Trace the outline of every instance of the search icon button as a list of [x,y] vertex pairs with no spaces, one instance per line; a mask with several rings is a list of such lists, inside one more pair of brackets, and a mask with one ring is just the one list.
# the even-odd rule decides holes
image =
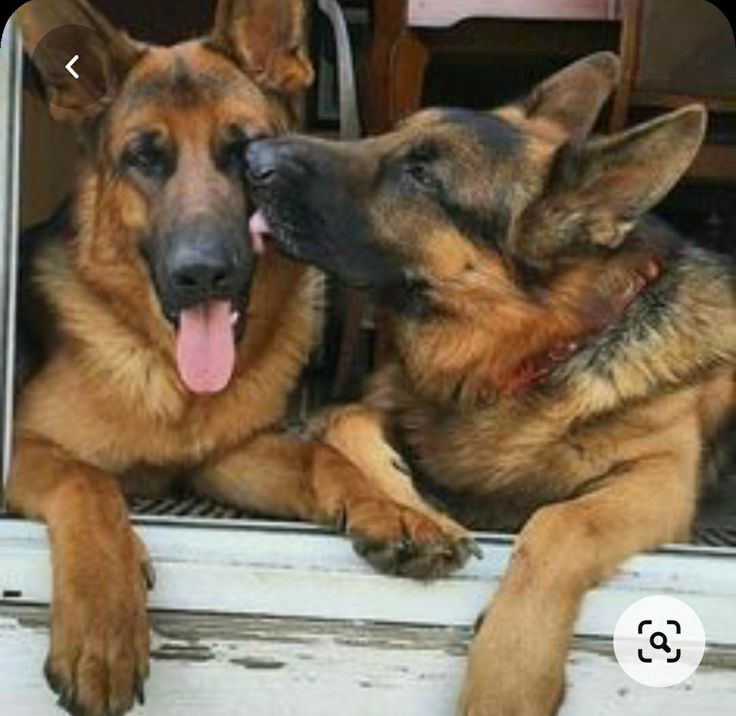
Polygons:
[[667,637],[664,633],[660,631],[656,631],[651,634],[649,640],[651,647],[658,650],[662,650],[669,654],[672,650],[668,643]]
[[668,687],[682,682],[696,671],[705,652],[706,640],[702,623],[693,609],[684,602],[668,595],[653,595],[634,602],[621,614],[614,631],[614,649],[617,660],[625,673],[640,684],[652,687]]

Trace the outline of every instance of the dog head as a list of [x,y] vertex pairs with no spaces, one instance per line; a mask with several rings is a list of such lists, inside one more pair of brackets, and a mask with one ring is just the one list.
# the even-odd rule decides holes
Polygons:
[[180,376],[193,392],[215,392],[226,386],[234,367],[234,342],[244,328],[249,288],[258,247],[252,244],[247,229],[251,209],[245,182],[244,149],[253,138],[276,135],[293,124],[296,97],[312,80],[312,69],[305,55],[302,0],[219,0],[213,32],[206,38],[169,47],[143,45],[114,28],[84,0],[31,0],[15,14],[30,52],[48,31],[65,24],[92,28],[100,41],[74,51],[94,54],[96,71],[76,79],[62,69],[69,56],[66,47],[33,55],[54,116],[77,125],[87,155],[77,200],[78,245],[77,260],[79,272],[122,317],[171,350],[171,327],[176,331],[176,352]]
[[616,250],[633,223],[665,195],[690,164],[702,140],[706,115],[700,107],[688,107],[616,136],[591,140],[587,138],[601,107],[617,81],[618,63],[614,55],[603,53],[584,59],[544,82],[522,101],[492,112],[432,109],[418,113],[389,134],[352,143],[336,143],[293,137],[253,143],[247,151],[248,173],[260,211],[255,227],[272,233],[280,248],[299,259],[312,262],[352,283],[381,287],[386,301],[400,308],[415,307],[439,287],[483,285],[485,291],[513,291],[514,278],[553,274],[559,267],[583,257]]

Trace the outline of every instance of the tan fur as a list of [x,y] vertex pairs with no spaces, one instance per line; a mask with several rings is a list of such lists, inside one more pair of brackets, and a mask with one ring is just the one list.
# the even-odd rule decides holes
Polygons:
[[[392,497],[392,480],[373,481],[326,443],[291,439],[276,429],[319,331],[323,282],[315,271],[270,252],[258,260],[247,306],[244,335],[237,346],[234,374],[226,390],[214,395],[196,395],[186,390],[175,365],[175,330],[165,316],[140,251],[140,239],[162,220],[187,223],[211,211],[245,215],[243,186],[234,191],[211,157],[213,145],[233,126],[246,127],[251,135],[280,133],[291,124],[296,96],[311,81],[312,71],[303,51],[302,0],[222,0],[211,38],[167,48],[142,48],[111,28],[84,0],[62,0],[58,9],[63,20],[94,26],[117,50],[125,77],[113,102],[61,113],[85,130],[91,118],[99,122],[99,133],[85,135],[94,148],[80,178],[74,204],[74,236],[54,236],[34,259],[33,286],[48,306],[56,340],[45,363],[19,397],[8,499],[12,511],[48,523],[53,565],[51,644],[45,673],[62,706],[73,713],[94,716],[125,713],[142,696],[149,660],[144,576],[151,575],[146,552],[131,527],[122,494],[157,494],[185,475],[194,489],[245,509],[283,517],[309,519],[345,529],[364,550],[377,544],[412,545],[440,572],[466,556],[464,531],[450,520]],[[152,199],[118,169],[128,140],[141,127],[154,128],[177,148],[178,169]],[[18,16],[28,46],[61,18],[45,14],[46,3],[31,3]],[[75,92],[75,86],[54,87],[54,73],[47,76],[51,92]],[[394,469],[396,484],[407,479]]]
[[[687,540],[699,491],[704,448],[735,411],[733,367],[712,368],[693,382],[692,373],[704,351],[715,351],[715,362],[733,362],[736,351],[736,313],[733,304],[723,300],[726,287],[693,275],[693,301],[672,333],[631,346],[605,377],[574,370],[566,383],[548,394],[495,399],[473,371],[487,371],[493,357],[514,350],[515,341],[535,345],[553,316],[540,317],[541,323],[524,323],[521,303],[517,321],[506,319],[496,294],[492,315],[511,332],[505,335],[476,313],[425,331],[398,326],[397,339],[402,363],[385,367],[374,379],[358,424],[351,428],[355,407],[336,432],[325,437],[367,473],[381,469],[366,462],[367,440],[355,445],[345,434],[363,435],[369,429],[361,423],[372,418],[374,428],[400,425],[416,469],[425,479],[418,483],[443,496],[452,515],[472,528],[521,529],[509,569],[473,643],[461,705],[462,714],[545,716],[554,713],[561,700],[565,654],[580,601],[584,594],[632,554],[664,543]],[[601,268],[581,265],[591,286]],[[673,386],[665,392],[652,391],[653,382]],[[458,396],[453,389],[459,379],[464,389]],[[477,296],[464,305],[477,307]]]
[[[341,210],[360,217],[356,230],[363,254],[377,248],[413,279],[422,279],[420,299],[410,292],[402,303],[387,291],[397,356],[376,374],[361,405],[344,409],[322,424],[324,438],[379,483],[394,480],[394,452],[377,444],[383,429],[415,470],[415,484],[403,487],[405,500],[418,508],[419,490],[469,528],[520,530],[508,568],[471,647],[459,713],[476,716],[552,716],[562,702],[566,653],[582,597],[631,555],[665,543],[687,540],[704,479],[711,477],[711,449],[736,412],[736,281],[732,264],[694,248],[647,218],[631,227],[672,186],[697,151],[705,126],[703,109],[690,107],[615,137],[575,146],[579,163],[570,172],[555,166],[561,145],[586,133],[600,104],[600,92],[591,107],[585,93],[601,62],[596,58],[586,69],[585,60],[536,91],[528,102],[498,111],[502,126],[438,111],[423,112],[387,136],[349,145],[295,144],[303,161],[343,157],[353,194]],[[577,345],[567,357],[520,393],[503,389],[520,366],[563,341]],[[440,184],[413,190],[395,180],[403,150],[414,147],[435,147],[426,169]],[[329,248],[345,262],[352,246],[323,219],[334,245]],[[505,235],[477,218],[484,210],[486,219],[508,212]],[[509,124],[522,134],[514,144],[501,129]],[[288,241],[306,245],[310,238],[293,231]],[[518,265],[538,271],[526,281]],[[582,94],[574,87],[583,71]],[[375,166],[392,178],[383,182]]]

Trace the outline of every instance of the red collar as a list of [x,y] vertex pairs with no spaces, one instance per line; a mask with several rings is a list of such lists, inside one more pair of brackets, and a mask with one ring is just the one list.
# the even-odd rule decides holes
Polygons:
[[639,269],[634,272],[625,290],[614,299],[613,319],[597,330],[568,340],[558,341],[542,352],[527,358],[519,363],[499,390],[501,395],[510,396],[518,396],[526,394],[542,381],[559,365],[567,361],[612,324],[634,301],[661,274],[661,267],[655,259],[651,258]]

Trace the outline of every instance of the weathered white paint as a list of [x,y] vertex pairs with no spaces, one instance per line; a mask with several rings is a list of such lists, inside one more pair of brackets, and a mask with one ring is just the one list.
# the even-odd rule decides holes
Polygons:
[[549,20],[609,20],[619,18],[619,0],[433,0],[409,0],[408,9],[408,25],[418,27],[449,27],[467,18],[493,18]]
[[[159,576],[149,604],[156,609],[334,619],[355,619],[412,624],[469,626],[494,592],[510,552],[511,538],[498,535],[477,535],[484,552],[483,560],[473,560],[453,577],[429,584],[378,575],[353,553],[346,539],[306,526],[243,521],[199,527],[196,523],[142,524],[138,528],[152,555]],[[654,594],[675,594],[686,600],[702,618],[709,643],[736,645],[736,549],[674,547],[666,551],[639,556],[626,563],[616,576],[587,597],[577,628],[577,633],[609,638],[619,616],[635,599]],[[43,526],[23,521],[0,519],[0,593],[18,593],[8,602],[26,604],[48,603],[50,582],[48,550]]]
[[[148,685],[146,706],[135,710],[136,716],[243,716],[331,716],[338,713],[353,716],[451,716],[461,679],[469,630],[340,622],[171,614],[153,614],[154,629],[152,673]],[[736,653],[710,653],[708,659],[722,663],[703,667],[687,682],[671,689],[651,689],[635,684],[620,670],[611,655],[610,644],[578,639],[570,656],[568,696],[560,716],[691,716],[697,712],[711,716],[732,716],[736,708],[736,679],[728,667],[736,657]],[[44,610],[27,607],[0,610],[0,713],[10,716],[53,716],[59,713],[40,673],[47,646]]]
[[[158,584],[151,597],[154,632],[152,673],[146,707],[135,711],[141,716],[233,716],[245,713],[261,716],[328,716],[339,713],[361,716],[451,716],[459,687],[470,625],[490,595],[507,561],[511,539],[501,535],[478,535],[485,556],[449,579],[430,585],[376,575],[354,556],[346,540],[307,526],[257,522],[141,521],[137,529],[150,548],[158,573]],[[690,716],[695,713],[724,716],[736,713],[736,614],[736,551],[680,547],[631,559],[616,577],[589,596],[577,628],[579,637],[570,656],[570,689],[561,716]],[[48,547],[42,525],[0,518],[0,592],[9,595],[0,604],[0,713],[12,716],[51,716],[58,712],[40,674],[48,643],[45,607],[49,597]],[[612,659],[609,637],[620,612],[638,597],[662,592],[676,594],[693,606],[704,621],[709,644],[706,660],[690,681],[672,689],[648,689],[632,682]]]

